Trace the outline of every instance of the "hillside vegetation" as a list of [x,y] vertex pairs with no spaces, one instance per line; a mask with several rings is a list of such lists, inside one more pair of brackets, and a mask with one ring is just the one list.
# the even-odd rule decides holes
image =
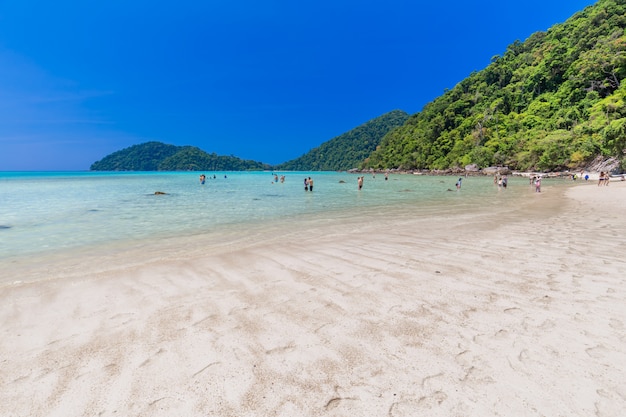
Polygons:
[[92,164],[90,170],[105,171],[223,171],[268,170],[274,169],[287,170],[346,170],[357,167],[376,147],[387,133],[397,127],[402,126],[409,116],[406,112],[396,110],[371,120],[352,130],[326,142],[299,158],[273,167],[264,163],[248,160],[243,160],[233,156],[219,156],[214,153],[210,154],[196,147],[170,145],[158,142],[149,142],[131,147],[115,152]]
[[286,170],[298,170],[302,171],[309,170],[332,171],[349,170],[358,167],[376,148],[380,144],[383,137],[393,129],[403,125],[409,116],[406,112],[399,110],[394,110],[367,122],[349,131],[326,142],[298,158],[279,165],[275,169]]
[[626,74],[626,0],[600,0],[595,4],[574,15],[564,23],[555,25],[546,32],[535,33],[524,42],[514,41],[502,56],[495,56],[488,67],[471,75],[441,96],[425,106],[421,112],[411,116],[403,126],[389,133],[375,152],[362,164],[361,168],[444,169],[476,164],[480,167],[503,165],[522,170],[557,170],[584,166],[597,156],[615,157],[623,161],[626,144],[626,87],[622,82]]
[[241,159],[233,156],[219,156],[214,153],[209,154],[196,147],[188,146],[178,146],[165,144],[158,142],[147,142],[115,152],[92,164],[90,170],[101,171],[230,171],[263,170],[272,169],[269,165],[254,161]]

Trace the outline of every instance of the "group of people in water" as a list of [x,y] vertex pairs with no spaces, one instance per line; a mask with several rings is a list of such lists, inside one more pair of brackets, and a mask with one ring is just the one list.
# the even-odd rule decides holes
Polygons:
[[[279,178],[277,174],[273,174],[275,184],[279,182]],[[285,179],[285,175],[281,175],[280,178],[280,183],[284,183]]]
[[[313,179],[310,177],[305,177],[304,180],[304,191],[313,191]],[[365,177],[361,176],[357,178],[357,187],[359,187],[359,190],[363,188],[363,182]],[[389,174],[385,174],[385,180],[389,180]],[[281,181],[282,183],[284,179],[284,175],[282,179],[281,177]],[[374,178],[376,178],[376,174],[374,174]]]
[[[501,188],[507,188],[508,183],[508,179],[506,175],[500,175],[496,174],[493,180],[494,184]],[[529,177],[530,185],[534,187],[537,193],[541,192],[541,185],[542,177],[539,175]],[[605,171],[599,173],[598,186],[608,186],[610,181],[610,173]],[[311,177],[304,177],[304,187],[305,191],[313,192],[314,181]],[[278,174],[272,173],[274,181],[271,183],[285,183],[285,175],[278,176]],[[359,191],[363,188],[364,180],[364,176],[359,176],[357,179],[357,185]],[[207,178],[205,174],[201,174],[199,178],[201,184],[205,184]],[[463,177],[460,177],[456,183],[457,190],[461,189]],[[589,174],[583,176],[584,172],[580,172],[580,177],[589,180]],[[574,173],[571,178],[573,181],[579,177]],[[389,174],[385,172],[385,180],[388,180]],[[623,174],[622,181],[626,180],[626,178]],[[213,179],[215,179],[217,175],[213,175]],[[225,174],[223,178],[228,178]],[[375,178],[375,172],[372,177]],[[448,191],[452,191],[449,188]]]
[[305,176],[304,181],[304,190],[307,191],[313,191],[313,187],[314,183],[313,179],[310,177],[306,178]]
[[498,187],[507,188],[508,182],[508,178],[506,174],[499,176],[497,173],[494,177],[494,181],[493,179],[494,184],[498,185]]
[[598,186],[608,186],[610,181],[610,176],[608,172],[607,172],[601,171],[598,178]]
[[541,185],[542,177],[540,176],[532,176],[530,179],[530,183],[531,187],[533,184],[535,188],[535,192],[539,193],[540,191],[541,193]]
[[[304,180],[304,190],[307,191],[311,192],[313,191],[314,181],[311,177],[305,177]],[[359,190],[361,190],[363,186],[364,180],[364,176],[359,176],[357,179],[357,185]],[[285,177],[283,174],[280,178],[280,182],[282,183],[285,181]],[[274,182],[278,182],[278,177],[275,173],[274,176]],[[385,173],[385,180],[388,180],[389,176],[388,173]],[[373,174],[373,178],[375,178],[375,174]]]
[[[206,177],[207,178],[205,174],[201,174],[199,177],[200,184],[204,185],[206,181]],[[212,178],[214,179],[218,178],[214,174]],[[227,175],[224,175],[224,178],[227,178]]]
[[[305,191],[313,192],[314,180],[310,177],[304,177],[304,187]],[[273,179],[272,183],[285,183],[285,175],[278,176],[278,174],[272,173]],[[357,179],[357,185],[359,190],[361,190],[363,186],[364,180],[364,176],[359,176]],[[207,176],[204,174],[200,174],[199,178],[200,184],[204,185],[206,182]],[[384,176],[385,180],[389,180],[389,174],[385,172]],[[213,179],[217,179],[216,175],[213,175]],[[375,172],[372,177],[375,178]],[[223,178],[227,178],[226,174]]]

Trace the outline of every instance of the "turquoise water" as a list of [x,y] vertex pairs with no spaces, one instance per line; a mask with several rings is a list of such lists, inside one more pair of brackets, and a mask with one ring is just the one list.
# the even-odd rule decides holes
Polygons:
[[[357,189],[357,174],[328,172],[276,172],[286,177],[284,183],[275,183],[271,172],[207,172],[206,184],[200,184],[198,172],[143,172],[139,173],[67,172],[0,172],[0,260],[114,243],[122,244],[145,239],[154,239],[240,229],[247,224],[281,221],[288,219],[293,223],[303,216],[325,218],[383,213],[393,210],[409,210],[417,216],[426,216],[447,211],[458,212],[489,204],[499,205],[511,203],[521,194],[529,194],[528,179],[510,177],[508,189],[500,191],[489,177],[464,177],[462,189],[458,192],[454,184],[459,177],[422,176],[405,174],[391,174],[387,182],[382,174],[366,174],[362,191]],[[303,181],[306,176],[314,178],[314,192],[305,192]],[[166,195],[154,195],[157,190]]]

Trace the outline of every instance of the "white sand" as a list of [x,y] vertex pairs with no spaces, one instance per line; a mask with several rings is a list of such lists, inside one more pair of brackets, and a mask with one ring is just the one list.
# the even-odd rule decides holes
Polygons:
[[226,244],[200,253],[159,253],[133,266],[110,259],[97,268],[73,259],[70,273],[63,274],[37,264],[3,281],[24,280],[47,275],[51,280],[0,286],[0,416],[291,416],[622,416],[626,407],[626,212],[626,183],[612,183],[608,188],[585,184],[568,190],[566,199],[546,192],[528,197],[529,204],[506,216],[491,217],[488,212],[434,220],[386,217],[382,220],[321,224],[292,233],[269,236],[255,244]]

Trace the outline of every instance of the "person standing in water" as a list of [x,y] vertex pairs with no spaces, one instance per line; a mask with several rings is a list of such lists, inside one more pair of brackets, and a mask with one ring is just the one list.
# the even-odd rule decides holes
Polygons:
[[308,191],[308,180],[305,176],[304,181],[304,190],[307,191]]
[[357,180],[358,185],[358,189],[361,190],[363,185],[363,177],[361,176],[359,177],[358,178],[358,182]]
[[313,186],[314,182],[311,177],[308,177],[308,183],[309,191],[312,192],[313,190]]

